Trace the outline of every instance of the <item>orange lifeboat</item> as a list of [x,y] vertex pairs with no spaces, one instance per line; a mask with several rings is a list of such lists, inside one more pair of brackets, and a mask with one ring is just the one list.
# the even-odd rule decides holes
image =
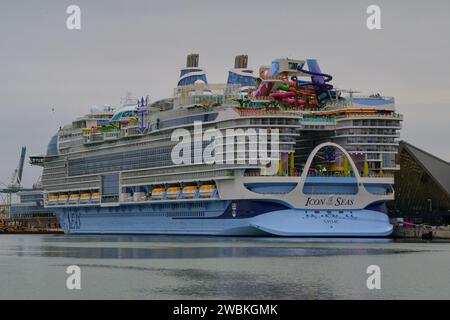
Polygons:
[[203,185],[199,188],[200,196],[200,197],[204,198],[211,197],[213,196],[216,190],[216,186],[214,185],[209,184],[207,185]]
[[151,198],[156,200],[160,200],[163,199],[165,191],[165,188],[156,188],[152,190],[151,194]]
[[178,198],[179,194],[180,194],[181,188],[179,187],[169,187],[167,190],[167,198],[170,199],[174,199]]
[[184,198],[194,198],[197,190],[197,187],[195,186],[187,186],[183,188],[183,192]]

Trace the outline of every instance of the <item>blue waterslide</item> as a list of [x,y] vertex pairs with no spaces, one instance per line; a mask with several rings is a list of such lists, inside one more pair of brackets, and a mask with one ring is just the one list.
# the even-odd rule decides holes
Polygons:
[[317,87],[323,91],[328,91],[333,89],[333,85],[326,83],[331,81],[334,78],[330,75],[321,72],[319,65],[316,59],[307,59],[308,70],[303,69],[303,66],[299,66],[298,69],[301,72],[306,74],[311,75],[311,82],[299,81],[299,86],[306,86],[311,85]]

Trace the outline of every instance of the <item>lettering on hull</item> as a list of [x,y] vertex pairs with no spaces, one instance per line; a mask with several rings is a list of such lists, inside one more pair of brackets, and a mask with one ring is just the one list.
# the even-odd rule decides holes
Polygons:
[[332,196],[330,197],[308,197],[305,204],[306,207],[321,206],[331,206],[338,207],[347,206],[351,206],[355,203],[354,198],[340,197],[336,197]]

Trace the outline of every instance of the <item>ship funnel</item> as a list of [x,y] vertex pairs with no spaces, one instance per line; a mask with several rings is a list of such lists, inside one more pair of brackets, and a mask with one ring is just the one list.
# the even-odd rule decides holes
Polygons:
[[187,56],[187,60],[186,67],[189,68],[197,68],[199,64],[199,54],[195,53],[196,54],[190,54]]
[[248,55],[239,55],[235,57],[235,61],[234,68],[237,69],[246,69],[248,64]]
[[206,75],[203,69],[199,67],[199,54],[195,53],[193,54],[189,54],[187,57],[186,67],[181,70],[179,80],[177,86],[187,86],[194,85],[195,83],[200,81],[206,84],[208,83]]
[[235,59],[234,69],[230,69],[228,76],[227,84],[238,85],[242,87],[241,91],[246,92],[248,89],[248,87],[255,87],[255,78],[253,75],[253,71],[247,68],[248,64],[248,55],[237,55]]

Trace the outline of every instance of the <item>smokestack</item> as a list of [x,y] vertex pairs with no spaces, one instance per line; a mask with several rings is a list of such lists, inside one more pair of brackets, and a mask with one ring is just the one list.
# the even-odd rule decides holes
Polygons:
[[239,55],[235,57],[235,66],[233,66],[237,69],[243,69],[247,68],[248,60],[248,55]]
[[186,67],[191,68],[197,68],[199,63],[199,54],[189,54],[187,57],[187,62]]

